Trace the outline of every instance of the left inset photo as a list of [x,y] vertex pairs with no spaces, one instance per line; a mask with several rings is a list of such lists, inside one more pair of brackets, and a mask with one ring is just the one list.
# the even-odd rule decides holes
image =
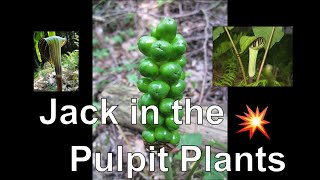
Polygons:
[[34,79],[33,86],[34,92],[54,92],[79,91],[79,70],[78,66],[79,62],[79,31],[34,31],[33,33],[34,49],[33,64],[34,74],[33,72]]

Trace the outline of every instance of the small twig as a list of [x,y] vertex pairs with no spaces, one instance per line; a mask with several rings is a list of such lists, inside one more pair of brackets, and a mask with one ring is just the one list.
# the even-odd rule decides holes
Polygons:
[[100,16],[93,15],[92,17],[93,21],[96,21],[104,23],[105,22],[105,18],[104,18]]
[[188,42],[201,40],[207,38],[204,36],[198,36],[194,37],[191,37],[184,39]]
[[184,13],[183,12],[182,3],[180,1],[178,5],[179,9],[179,13],[180,15]]
[[204,92],[207,76],[207,71],[208,67],[207,62],[208,61],[207,56],[207,46],[208,38],[209,34],[208,36],[209,20],[208,15],[207,15],[205,10],[202,10],[203,13],[206,21],[206,25],[204,31],[205,36],[205,40],[203,44],[204,53],[203,58],[204,56],[204,68],[202,84],[200,95],[199,99],[198,104],[201,104],[203,99]]
[[199,48],[190,52],[187,53],[187,57],[188,55],[189,57],[195,54],[197,54],[197,53],[202,51],[203,50],[202,46],[201,48]]
[[101,4],[105,2],[102,0],[100,0],[100,1],[93,5],[92,8],[94,11],[96,7]]
[[106,24],[110,24],[112,22],[117,20],[121,17],[125,16],[127,14],[122,14],[118,15],[114,18],[111,19],[104,23]]
[[231,42],[235,52],[238,59],[238,60],[242,73],[245,85],[247,85],[246,76],[244,70],[244,69],[240,56],[234,43],[229,32],[227,27],[224,27],[225,30]]
[[126,137],[126,136],[123,131],[121,127],[119,125],[115,125],[119,131],[122,136],[124,140],[128,146],[131,152],[134,152],[132,147],[127,138]]
[[[209,83],[209,87],[204,94],[203,98],[204,100],[208,98],[210,96],[212,87],[212,83]],[[212,80],[211,82],[213,82]]]
[[[201,11],[192,11],[192,12],[181,14],[170,15],[172,16],[170,17],[175,19],[176,18],[180,18],[189,16],[194,15],[200,12]],[[158,15],[153,13],[149,13],[149,15],[150,15],[157,18],[164,18],[167,16],[163,15]]]
[[[134,151],[131,145],[126,137],[126,136],[123,131],[121,127],[119,125],[115,125],[118,129],[124,140],[128,146],[131,152],[134,153]],[[148,173],[145,168],[143,171],[146,176],[148,176]],[[135,159],[139,162],[139,160],[135,155]]]
[[164,15],[167,17],[171,16],[169,14],[169,4],[167,3],[165,3],[164,8]]
[[129,10],[122,10],[124,11],[113,13],[112,14],[110,13],[105,15],[102,17],[106,18],[114,16],[118,16],[119,15],[131,13],[131,11]]
[[210,22],[210,25],[214,27],[214,26],[225,25],[226,26],[227,24],[227,20],[222,18],[222,17],[217,16],[213,17],[215,18],[215,21],[214,22]]
[[272,29],[268,44],[267,43],[267,47],[265,51],[264,55],[259,71],[256,81],[256,82],[259,81],[261,74],[266,58],[268,52],[273,36],[275,29],[275,27],[272,28],[274,29]]
[[199,10],[200,3],[196,2],[195,9],[198,10]]
[[222,1],[223,0],[220,0],[216,1],[216,2],[211,4],[208,8],[204,9],[204,11],[208,11],[219,6]]

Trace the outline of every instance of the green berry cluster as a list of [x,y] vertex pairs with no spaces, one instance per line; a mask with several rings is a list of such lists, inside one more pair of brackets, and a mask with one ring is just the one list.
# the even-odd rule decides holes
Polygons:
[[[158,124],[154,124],[154,115],[153,111],[147,111],[146,118],[147,123],[142,134],[143,139],[148,143],[163,142],[169,143],[175,145],[180,142],[179,126],[174,122],[172,106],[174,101],[182,99],[184,90],[186,86],[185,80],[185,74],[183,69],[187,62],[187,60],[184,54],[187,48],[187,43],[181,34],[177,34],[177,25],[175,20],[171,18],[164,18],[151,32],[150,36],[142,36],[138,42],[138,48],[146,57],[140,60],[139,67],[139,72],[143,77],[137,81],[137,85],[139,90],[144,93],[138,100],[138,104],[140,111],[142,106],[147,106],[154,105],[159,108]],[[179,119],[181,119],[183,115],[183,111],[179,110]]]

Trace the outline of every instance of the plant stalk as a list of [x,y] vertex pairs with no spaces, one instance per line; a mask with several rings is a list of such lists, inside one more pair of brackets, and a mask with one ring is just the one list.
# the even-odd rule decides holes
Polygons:
[[62,91],[62,79],[61,75],[56,75],[57,91],[60,92]]
[[191,169],[186,178],[187,180],[191,180],[191,178],[193,175],[195,171],[204,157],[205,156],[201,156],[201,158],[197,161],[195,162]]
[[247,85],[246,77],[244,69],[240,56],[234,43],[228,30],[227,27],[224,27],[225,30],[231,42],[235,52],[238,59],[238,60],[242,73],[245,85]]
[[258,75],[256,81],[257,82],[259,81],[261,74],[265,61],[269,48],[272,40],[275,29],[275,27],[272,28],[274,29],[272,29],[268,44],[267,45],[266,51],[265,51],[263,59],[260,67]]
[[213,139],[212,139],[208,142],[208,146],[209,145],[222,150],[225,152],[227,152],[227,146],[221,142]]
[[172,166],[170,160],[170,159],[172,156],[172,155],[170,152],[168,156],[165,156],[165,167],[169,168],[168,169],[168,171],[163,173],[165,174],[165,179],[167,180],[171,180],[175,179],[173,177],[173,173]]
[[248,81],[250,85],[252,82],[253,84],[253,77],[249,77]]

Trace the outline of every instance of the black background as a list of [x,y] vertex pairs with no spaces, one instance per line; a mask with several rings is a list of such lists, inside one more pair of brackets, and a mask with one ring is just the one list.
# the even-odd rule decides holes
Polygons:
[[[294,88],[229,88],[228,111],[228,144],[229,152],[232,158],[232,171],[229,175],[229,179],[236,179],[240,178],[259,179],[264,178],[269,179],[275,177],[287,177],[291,166],[290,161],[292,158],[292,151],[290,148],[290,144],[295,133],[295,129],[291,128],[290,124],[295,117],[295,104],[290,102],[294,97]],[[247,105],[255,112],[257,105],[259,108],[260,112],[268,107],[267,112],[264,119],[271,123],[264,125],[264,126],[271,140],[269,140],[257,129],[251,139],[249,139],[249,131],[239,133],[235,133],[243,127],[238,125],[244,121],[235,116],[235,114],[244,116],[243,112],[248,112],[246,106]],[[280,172],[273,172],[268,169],[268,166],[273,164],[269,162],[268,157],[270,154],[276,152],[283,153],[284,157],[281,159],[286,165],[285,169]],[[247,170],[246,158],[242,158],[241,169],[240,173],[235,171],[235,153],[242,153],[244,152],[249,152],[252,156],[254,173]],[[267,155],[263,160],[263,167],[267,168],[266,172],[258,172],[258,159],[255,155],[260,147],[263,147],[263,151]],[[278,168],[278,165],[273,165]]]
[[[294,171],[293,168],[298,168],[299,154],[293,154],[300,147],[294,146],[299,144],[296,140],[301,138],[303,134],[301,130],[303,125],[299,121],[303,118],[302,101],[304,98],[302,91],[302,77],[305,73],[306,69],[300,57],[302,49],[297,42],[302,42],[301,31],[305,28],[299,25],[298,19],[302,19],[303,12],[296,10],[293,2],[288,2],[281,4],[280,1],[245,1],[229,0],[228,13],[228,26],[293,26],[293,53],[293,87],[247,88],[234,87],[228,88],[228,150],[232,158],[232,172],[228,172],[228,178],[232,180],[237,179],[282,179],[292,177]],[[244,121],[234,115],[244,115],[243,112],[247,112],[246,104],[255,112],[257,105],[261,112],[264,108],[268,107],[266,115],[264,119],[271,122],[264,126],[271,140],[268,140],[261,132],[257,130],[250,141],[249,136],[249,131],[237,133],[243,126],[238,125]],[[283,153],[284,157],[281,159],[286,165],[284,170],[280,172],[273,172],[268,169],[268,166],[273,164],[268,161],[268,156],[275,152]],[[253,158],[253,172],[247,171],[246,157],[241,162],[241,172],[235,172],[235,153],[249,152]],[[263,167],[267,168],[266,172],[262,172],[258,171],[258,159],[255,155],[260,147],[263,147],[263,152],[267,154],[265,155]],[[297,124],[301,128],[296,128]],[[280,167],[276,164],[275,167]]]
[[[32,110],[28,117],[36,127],[36,134],[34,134],[34,138],[36,144],[31,162],[35,165],[36,173],[32,174],[41,179],[92,179],[92,161],[90,160],[84,163],[78,163],[78,171],[74,172],[71,171],[71,146],[88,146],[91,150],[92,144],[92,127],[83,123],[80,117],[80,112],[82,107],[92,104],[92,5],[91,1],[58,1],[54,0],[49,4],[42,1],[32,4],[34,5],[31,12],[30,23],[32,23],[32,27],[29,31],[30,48],[28,54],[28,58],[30,65],[28,77],[29,77],[28,90],[31,94]],[[60,93],[54,92],[33,92],[33,71],[32,67],[33,57],[33,31],[40,31],[51,31],[79,31],[79,92],[64,92]],[[61,112],[59,111],[63,105],[74,105],[77,109],[78,121],[78,125],[63,125],[60,121]],[[51,125],[45,125],[40,122],[39,116],[44,115],[48,118],[50,117],[50,98],[56,98],[57,104],[57,118],[55,123]]]
[[[28,8],[19,5],[22,10],[22,21],[27,24],[28,29],[18,24],[25,34],[21,40],[25,42],[24,47],[16,57],[19,59],[24,86],[17,91],[29,92],[18,105],[22,111],[15,114],[21,122],[25,121],[28,126],[26,135],[32,135],[30,138],[26,136],[22,143],[27,143],[26,151],[23,155],[26,159],[24,166],[29,169],[32,178],[51,179],[92,179],[92,162],[80,163],[77,172],[71,172],[71,146],[81,145],[91,147],[92,139],[92,127],[82,123],[78,117],[79,125],[63,125],[58,121],[52,125],[43,125],[39,120],[39,115],[50,115],[50,98],[57,98],[57,110],[64,105],[75,105],[79,112],[83,106],[92,104],[92,1],[61,1],[57,0],[49,4],[41,1],[35,2]],[[228,135],[229,141],[228,145],[230,154],[248,152],[254,155],[261,146],[267,155],[274,152],[284,153],[285,171],[278,173],[272,173],[268,170],[263,173],[258,172],[234,171],[234,158],[231,166],[232,170],[229,174],[229,179],[278,179],[288,177],[294,166],[294,159],[292,143],[298,135],[293,127],[296,121],[302,118],[297,105],[302,100],[301,93],[303,69],[303,61],[298,61],[301,49],[297,50],[298,44],[294,43],[294,87],[288,88],[229,88],[229,106]],[[80,55],[79,70],[79,92],[47,93],[33,92],[33,72],[32,68],[33,58],[33,32],[39,30],[75,30],[80,31],[79,35],[80,43],[79,51]],[[302,29],[297,22],[297,14],[292,4],[281,4],[277,1],[249,1],[229,0],[228,11],[229,26],[275,25],[286,26],[293,26],[294,42],[302,41],[302,37],[298,35]],[[237,118],[234,114],[243,114],[246,110],[246,104],[254,110],[258,105],[261,111],[267,106],[269,107],[265,118],[271,123],[265,126],[272,141],[270,141],[257,131],[250,141],[248,132],[235,134],[241,128],[238,124],[243,121]],[[257,170],[257,159],[253,156],[253,169]],[[266,157],[264,166],[270,165]],[[22,95],[15,94],[20,100]]]

